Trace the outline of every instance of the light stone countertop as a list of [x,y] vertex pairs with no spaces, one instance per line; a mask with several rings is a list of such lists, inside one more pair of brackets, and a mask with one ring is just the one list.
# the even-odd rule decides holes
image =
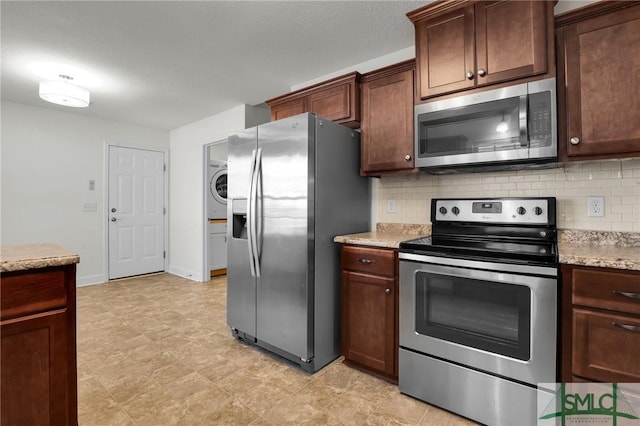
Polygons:
[[376,231],[371,232],[342,235],[334,237],[334,242],[340,243],[388,248],[398,248],[400,242],[424,236],[429,236],[431,232],[431,225],[398,224],[388,223],[379,223],[376,227]]
[[18,271],[41,268],[52,266],[59,266],[79,263],[79,255],[53,244],[45,243],[40,244],[31,244],[25,245],[0,247],[0,272]]
[[[603,267],[626,270],[640,270],[640,233],[603,232],[595,231],[567,230],[559,230],[558,241],[559,263],[597,267]],[[336,236],[333,240],[338,243],[390,248],[398,248],[400,242],[423,236],[429,236],[431,232],[431,225],[415,225],[382,223],[377,225],[375,232],[361,233]]]
[[610,268],[628,270],[640,270],[640,233],[568,230],[560,230],[558,237],[559,262],[566,264]]

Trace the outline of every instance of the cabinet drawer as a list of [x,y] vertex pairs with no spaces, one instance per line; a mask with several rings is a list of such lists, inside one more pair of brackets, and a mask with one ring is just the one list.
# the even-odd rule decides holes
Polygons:
[[342,266],[343,270],[356,271],[380,276],[395,277],[395,251],[391,249],[383,249],[360,247],[344,246],[342,252]]
[[572,277],[572,288],[573,292],[572,301],[573,304],[617,311],[640,315],[640,274],[621,272],[602,271],[582,269],[574,269]]
[[1,308],[0,315],[2,320],[31,314],[66,306],[65,273],[62,269],[52,271],[33,272],[24,274],[3,276],[0,283]]
[[573,324],[574,332],[572,346],[572,354],[573,374],[595,380],[607,382],[640,382],[640,376],[640,317],[627,315],[605,314],[598,312],[580,309],[573,309]]

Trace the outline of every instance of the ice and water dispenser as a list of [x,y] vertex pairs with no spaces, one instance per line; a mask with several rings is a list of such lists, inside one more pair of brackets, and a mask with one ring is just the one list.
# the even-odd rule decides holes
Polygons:
[[232,234],[233,238],[242,239],[247,239],[247,199],[232,199]]

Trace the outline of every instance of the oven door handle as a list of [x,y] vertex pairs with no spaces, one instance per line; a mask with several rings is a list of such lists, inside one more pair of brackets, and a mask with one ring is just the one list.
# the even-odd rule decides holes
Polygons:
[[558,273],[556,266],[533,266],[517,264],[508,264],[504,263],[480,261],[452,258],[425,255],[419,254],[400,252],[398,256],[399,260],[403,260],[436,265],[475,269],[501,273],[541,275],[548,277],[557,277]]

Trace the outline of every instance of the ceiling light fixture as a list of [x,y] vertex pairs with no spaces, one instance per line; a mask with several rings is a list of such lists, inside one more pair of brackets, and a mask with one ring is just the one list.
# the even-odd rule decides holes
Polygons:
[[85,107],[89,106],[90,100],[90,92],[87,90],[78,86],[68,83],[74,78],[67,75],[60,74],[60,80],[41,81],[39,87],[39,95],[43,100],[60,105],[72,107]]

